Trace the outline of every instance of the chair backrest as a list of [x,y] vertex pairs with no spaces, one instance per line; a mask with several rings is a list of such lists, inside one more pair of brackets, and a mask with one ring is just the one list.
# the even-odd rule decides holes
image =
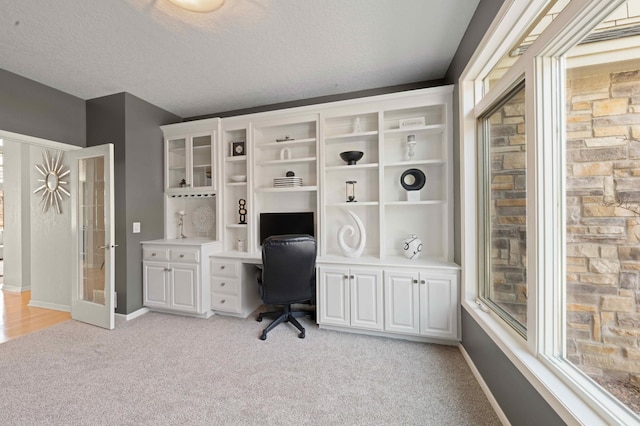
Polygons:
[[317,252],[317,244],[315,239],[309,235],[296,235],[281,235],[268,237],[263,243],[262,250],[262,285],[261,292],[263,303],[272,304],[285,304],[305,302],[313,298],[315,290],[315,268]]

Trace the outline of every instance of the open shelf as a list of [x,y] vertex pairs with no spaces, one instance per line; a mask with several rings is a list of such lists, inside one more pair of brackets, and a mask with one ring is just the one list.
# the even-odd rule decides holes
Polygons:
[[274,160],[258,162],[256,164],[259,166],[264,166],[284,164],[292,164],[299,163],[312,162],[316,161],[316,157],[308,157],[304,158],[297,158],[278,160]]
[[273,193],[286,192],[302,192],[317,191],[318,187],[316,186],[296,186],[292,187],[276,188],[271,187],[261,188],[255,188],[255,192],[269,193],[269,192]]

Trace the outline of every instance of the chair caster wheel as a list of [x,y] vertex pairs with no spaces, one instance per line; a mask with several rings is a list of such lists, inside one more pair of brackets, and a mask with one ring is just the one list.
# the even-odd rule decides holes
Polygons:
[[305,337],[305,332],[301,332],[298,336],[300,339],[304,339]]
[[260,340],[264,340],[262,341],[266,340],[267,336],[266,333],[264,333],[260,336]]
[[262,322],[263,319],[262,316],[258,316],[256,320],[258,322]]

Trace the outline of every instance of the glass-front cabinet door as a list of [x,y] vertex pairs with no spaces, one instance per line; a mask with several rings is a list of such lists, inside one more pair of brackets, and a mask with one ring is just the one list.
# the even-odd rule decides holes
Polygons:
[[184,136],[166,140],[165,160],[166,164],[165,185],[167,190],[181,188],[186,188],[189,186],[190,182],[187,171],[188,166],[187,149],[187,136]]
[[166,167],[165,182],[165,190],[175,192],[197,190],[214,190],[214,172],[213,167],[214,161],[212,143],[213,145],[213,132],[197,134],[192,134],[167,138],[165,142],[165,163]]
[[190,136],[191,158],[192,162],[191,167],[191,187],[199,189],[213,188],[213,176],[212,133],[207,133],[205,134]]

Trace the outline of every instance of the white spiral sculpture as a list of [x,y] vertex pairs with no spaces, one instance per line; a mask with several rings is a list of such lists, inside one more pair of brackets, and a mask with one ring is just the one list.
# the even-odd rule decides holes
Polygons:
[[355,230],[353,226],[349,224],[346,224],[341,227],[338,232],[338,244],[345,257],[360,257],[364,250],[366,239],[366,231],[362,222],[358,216],[351,211],[347,211],[351,216],[355,222],[359,233],[359,240],[356,247],[349,247],[345,241],[345,233],[351,236],[355,235]]

